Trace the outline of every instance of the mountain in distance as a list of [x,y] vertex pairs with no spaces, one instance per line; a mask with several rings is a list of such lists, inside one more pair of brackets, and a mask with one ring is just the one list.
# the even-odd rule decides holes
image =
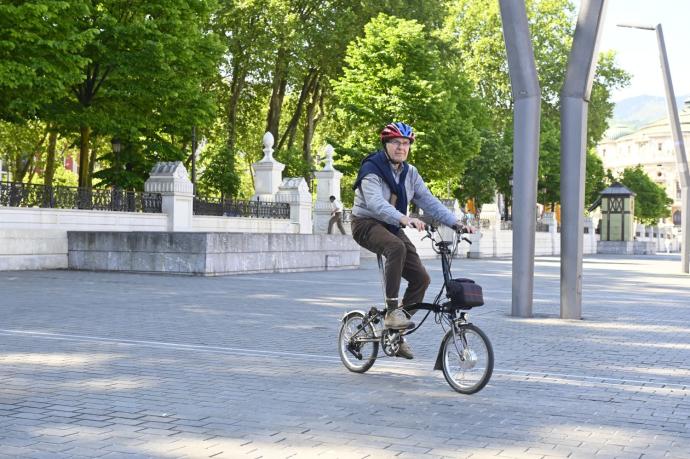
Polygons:
[[[609,122],[609,126],[624,125],[629,126],[636,129],[665,117],[667,116],[666,103],[666,99],[662,97],[644,95],[623,99],[617,102],[614,109],[613,117]],[[690,95],[675,96],[679,112],[683,110],[685,101],[689,99]]]

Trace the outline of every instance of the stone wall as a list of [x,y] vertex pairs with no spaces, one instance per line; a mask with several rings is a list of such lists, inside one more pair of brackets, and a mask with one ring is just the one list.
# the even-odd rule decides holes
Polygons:
[[[169,220],[166,214],[157,214],[64,209],[52,209],[13,207],[0,207],[0,270],[47,269],[64,269],[68,267],[67,250],[67,231],[167,231]],[[270,219],[243,217],[227,217],[193,216],[192,221],[192,231],[250,233],[291,233],[296,232],[295,224],[285,219]]]
[[68,232],[69,269],[81,270],[116,271],[214,276],[250,273],[313,271],[357,268],[359,264],[359,246],[350,238],[332,235],[211,233],[201,232]]

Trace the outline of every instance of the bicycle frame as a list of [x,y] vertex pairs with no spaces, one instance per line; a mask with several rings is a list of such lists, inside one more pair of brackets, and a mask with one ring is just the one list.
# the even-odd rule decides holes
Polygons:
[[[467,312],[463,310],[458,318],[458,313],[459,309],[451,306],[449,301],[442,304],[440,301],[443,293],[448,283],[452,278],[450,267],[450,257],[460,241],[436,241],[432,235],[437,230],[432,226],[428,224],[427,231],[427,236],[438,249],[438,252],[441,256],[442,270],[444,279],[444,283],[435,299],[432,303],[423,302],[405,306],[402,308],[408,312],[424,310],[429,311],[420,324],[408,331],[406,330],[400,331],[405,335],[411,334],[421,326],[431,312],[447,315],[449,324],[459,325],[468,323]],[[380,340],[385,329],[380,327],[372,326],[379,323],[383,318],[385,311],[380,311],[376,307],[372,307],[368,313],[361,311],[352,311],[344,316],[342,320],[345,320],[349,314],[356,313],[360,313],[365,316],[365,320],[362,324],[362,329],[371,324],[374,331],[373,337],[361,337],[356,339],[361,342],[372,342]],[[382,255],[377,254],[377,259],[382,281],[383,294],[385,299],[385,266]],[[472,243],[464,237],[463,239]]]

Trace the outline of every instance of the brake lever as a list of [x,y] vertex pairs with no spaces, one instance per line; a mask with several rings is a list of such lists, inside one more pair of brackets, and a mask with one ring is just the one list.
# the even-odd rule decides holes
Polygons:
[[472,241],[468,238],[466,237],[462,237],[462,240],[465,241],[471,245],[472,245]]

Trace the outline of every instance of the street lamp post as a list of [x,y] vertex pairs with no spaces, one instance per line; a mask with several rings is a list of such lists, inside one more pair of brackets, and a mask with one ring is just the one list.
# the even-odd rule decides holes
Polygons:
[[121,189],[119,185],[120,175],[121,169],[120,154],[122,146],[121,141],[116,137],[111,138],[111,144],[112,150],[114,157],[114,167],[115,171],[114,180],[114,187],[112,191],[112,204],[113,210],[120,210],[122,204]]
[[680,178],[681,188],[681,232],[682,236],[681,243],[681,268],[683,273],[690,273],[690,210],[688,206],[690,202],[689,190],[690,178],[686,152],[674,93],[661,23],[654,26],[634,24],[618,24],[619,27],[656,31],[659,50],[661,71],[663,76],[667,102],[667,108],[675,149],[677,166]]

